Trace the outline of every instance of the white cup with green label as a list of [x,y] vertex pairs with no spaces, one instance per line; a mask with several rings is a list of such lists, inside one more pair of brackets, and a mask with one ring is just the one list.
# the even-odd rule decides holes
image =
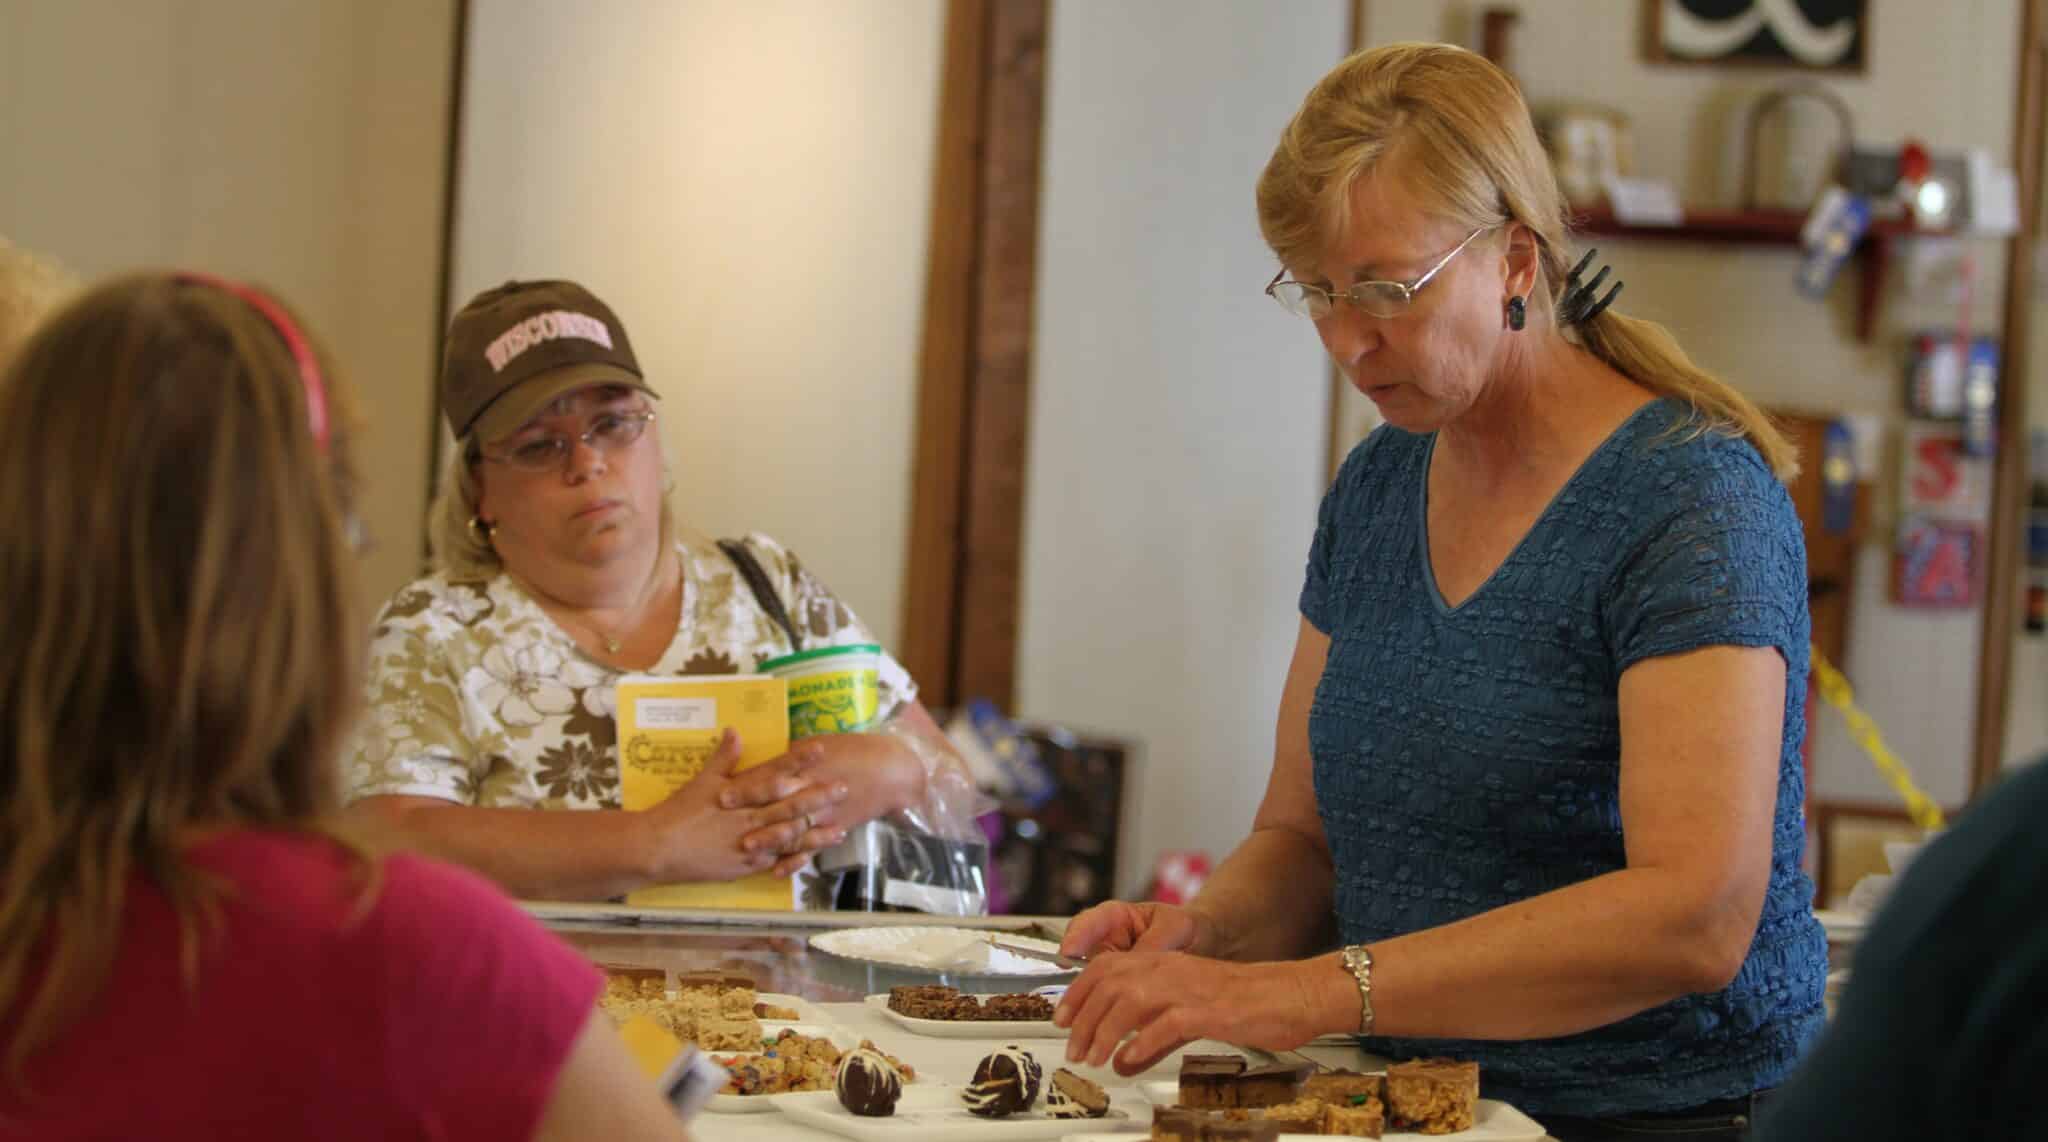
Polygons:
[[756,668],[761,672],[787,680],[791,741],[821,734],[860,732],[874,728],[879,720],[880,704],[879,671],[883,650],[876,644],[852,644],[820,647],[768,660]]

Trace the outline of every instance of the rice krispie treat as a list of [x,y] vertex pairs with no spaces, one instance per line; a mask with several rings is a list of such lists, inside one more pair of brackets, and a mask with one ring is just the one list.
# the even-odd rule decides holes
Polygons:
[[1280,1124],[1282,1133],[1320,1133],[1324,1117],[1325,1106],[1321,1101],[1305,1098],[1264,1108],[1259,1113],[1260,1118]]
[[1303,1082],[1302,1097],[1338,1105],[1348,1104],[1356,1096],[1368,1095],[1376,1099],[1382,1099],[1384,1095],[1384,1075],[1377,1072],[1364,1073],[1346,1070],[1332,1070],[1313,1073]]
[[726,1017],[753,1017],[757,999],[756,992],[750,988],[729,988],[715,991],[717,1010]]
[[1370,1096],[1357,1096],[1365,1100],[1357,1105],[1344,1105],[1322,1104],[1323,1115],[1320,1127],[1316,1132],[1327,1135],[1347,1135],[1377,1139],[1381,1137],[1385,1126],[1383,1107],[1379,1100]]
[[1446,1134],[1468,1129],[1473,1125],[1479,1086],[1478,1063],[1439,1058],[1390,1064],[1386,1078],[1386,1110],[1396,1126],[1412,1128],[1424,1134]]

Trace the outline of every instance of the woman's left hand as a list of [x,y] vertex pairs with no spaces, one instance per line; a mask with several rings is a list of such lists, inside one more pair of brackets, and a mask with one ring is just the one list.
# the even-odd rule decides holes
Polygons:
[[1205,1037],[1268,1050],[1294,1049],[1321,1033],[1312,979],[1313,961],[1242,963],[1211,959],[1180,952],[1107,952],[1097,955],[1067,991],[1054,1015],[1054,1022],[1069,1029],[1067,1061],[1100,1067],[1113,1058],[1116,1072],[1129,1077],[1151,1067],[1176,1048]]
[[[843,799],[802,819],[803,829],[791,837],[792,822],[767,826],[743,839],[773,844],[786,854],[773,868],[775,875],[787,875],[802,867],[814,852],[840,842],[849,828],[915,802],[923,794],[924,763],[893,735],[884,732],[818,735],[796,743],[784,757],[794,759],[789,771],[799,773],[805,784],[844,785],[849,792]],[[749,784],[750,771],[734,776],[733,787],[721,795],[721,807],[734,808],[784,799],[795,793],[784,780]],[[759,768],[770,771],[783,768],[769,763]]]

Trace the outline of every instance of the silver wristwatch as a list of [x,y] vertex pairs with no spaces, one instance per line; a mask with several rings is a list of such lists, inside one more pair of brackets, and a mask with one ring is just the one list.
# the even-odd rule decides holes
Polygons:
[[1342,962],[1356,982],[1360,1000],[1359,1035],[1369,1035],[1373,1032],[1375,1017],[1371,988],[1372,955],[1365,945],[1350,945],[1342,949]]

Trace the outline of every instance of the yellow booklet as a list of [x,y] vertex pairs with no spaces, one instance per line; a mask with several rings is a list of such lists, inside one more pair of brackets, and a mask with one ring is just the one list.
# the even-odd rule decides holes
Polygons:
[[645,1015],[635,1015],[619,1026],[617,1031],[638,1066],[651,1079],[660,1079],[682,1051],[682,1042],[653,1019]]
[[[700,773],[717,747],[724,728],[732,727],[741,737],[740,770],[762,764],[785,753],[789,745],[787,682],[767,675],[660,677],[631,674],[618,680],[616,705],[623,808],[630,811],[653,807]],[[633,891],[625,898],[630,905],[722,909],[794,910],[797,905],[795,879],[759,874],[731,882],[653,886]]]

